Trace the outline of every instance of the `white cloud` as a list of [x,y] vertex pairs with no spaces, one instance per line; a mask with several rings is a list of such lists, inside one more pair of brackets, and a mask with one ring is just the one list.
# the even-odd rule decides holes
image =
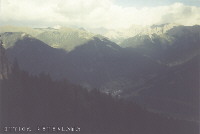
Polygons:
[[167,8],[168,12],[167,12],[161,16],[160,24],[161,23],[166,23],[164,22],[172,23],[172,22],[185,25],[189,25],[200,24],[200,7],[188,6],[186,6],[180,3],[178,3],[174,4],[174,5]]
[[166,6],[148,7],[139,8],[133,7],[125,7],[115,4],[115,0],[78,0],[74,1],[70,0],[50,0],[46,1],[36,0],[1,0],[0,17],[0,25],[6,24],[10,24],[36,26],[49,26],[60,25],[67,26],[71,25],[83,27],[90,27],[95,28],[99,27],[114,28],[124,28],[128,27],[133,24],[140,25],[149,25],[163,23],[176,23],[185,25],[189,25],[200,24],[200,7],[194,6],[189,6],[179,3],[175,3],[171,5]]

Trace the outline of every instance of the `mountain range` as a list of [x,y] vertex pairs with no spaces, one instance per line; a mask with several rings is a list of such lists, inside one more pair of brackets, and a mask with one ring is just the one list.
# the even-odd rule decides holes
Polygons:
[[165,33],[169,30],[176,26],[180,26],[178,24],[168,23],[164,24],[158,25],[145,26],[139,25],[132,25],[131,27],[124,29],[108,29],[102,28],[94,29],[90,29],[88,30],[94,33],[99,34],[100,34],[108,38],[112,41],[118,43],[116,44],[121,44],[125,39],[133,37],[137,35],[150,35],[155,34],[160,35]]
[[133,37],[125,39],[125,40],[119,45],[124,47],[133,48],[140,53],[149,57],[153,59],[168,65],[171,66],[183,63],[190,59],[191,59],[200,53],[199,45],[200,39],[199,35],[200,33],[200,26],[196,25],[197,26],[177,26],[169,30],[162,34],[154,34],[156,33],[149,35],[137,35]]
[[[88,32],[81,28],[80,29],[74,28],[60,27],[62,28],[57,29],[49,27],[47,28],[35,28],[23,27],[7,26],[4,26],[0,27],[0,33],[8,33],[6,34],[12,33],[16,35],[9,35],[12,36],[12,42],[13,40],[23,38],[26,34],[26,36],[30,36],[42,41],[50,46],[54,48],[59,48],[63,49],[67,51],[71,51],[72,50],[76,47],[80,45],[85,43],[90,40],[94,37],[96,36],[100,36],[101,35],[96,35],[92,33]],[[7,44],[6,45],[12,44],[12,46],[14,42],[12,43],[10,39],[9,42],[9,43],[5,40],[3,41]],[[6,48],[9,46],[5,46]]]
[[11,63],[16,60],[18,61],[20,68],[34,75],[38,75],[41,73],[48,73],[54,80],[61,79],[67,79],[74,83],[79,84],[88,89],[98,88],[103,92],[126,99],[136,101],[141,105],[155,112],[167,113],[173,116],[191,120],[197,120],[199,110],[197,108],[199,105],[199,74],[200,34],[200,26],[181,26],[173,24],[165,24],[161,25],[154,25],[150,27],[143,27],[131,28],[122,33],[118,31],[112,31],[117,36],[109,39],[105,29],[102,35],[93,34],[83,29],[63,28],[58,29],[52,28],[34,28],[6,26],[0,28],[0,30],[8,58]]

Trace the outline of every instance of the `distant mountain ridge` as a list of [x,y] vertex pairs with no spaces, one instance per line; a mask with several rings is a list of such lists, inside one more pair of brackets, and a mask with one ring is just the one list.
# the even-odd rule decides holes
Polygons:
[[56,48],[65,49],[63,50],[69,51],[73,50],[76,47],[85,43],[90,40],[94,37],[99,36],[94,34],[93,34],[84,30],[85,29],[79,29],[62,27],[58,29],[52,28],[35,28],[23,27],[7,26],[4,26],[0,27],[0,33],[11,33],[15,34],[18,33],[18,35],[15,35],[11,38],[20,38],[17,36],[20,36],[19,33],[25,34],[31,36],[44,42],[50,46]]
[[36,38],[44,42],[52,47],[57,48],[61,48],[67,51],[71,51],[72,50],[76,47],[81,45],[92,39],[95,35],[86,31],[82,29],[77,29],[65,28],[61,28],[58,30],[54,30],[54,29],[50,31],[48,30],[37,35]]
[[121,44],[125,39],[139,35],[150,35],[155,34],[160,35],[165,33],[169,30],[177,26],[181,26],[180,25],[171,23],[165,23],[167,24],[157,25],[147,26],[137,25],[133,25],[129,28],[125,29],[106,29],[100,28],[103,30],[98,29],[90,30],[95,33],[101,34],[106,37],[118,44]]
[[137,35],[150,35],[155,34],[160,35],[166,33],[166,32],[174,27],[178,26],[180,25],[176,24],[166,23],[168,24],[157,25],[147,26],[133,25],[129,28],[125,29],[121,29],[115,30],[102,28],[96,29],[89,29],[88,31],[83,28],[70,28],[64,27],[54,28],[48,27],[50,28],[34,28],[26,27],[6,26],[1,26],[0,29],[0,33],[9,32],[21,32],[26,33],[40,40],[41,40],[51,46],[57,48],[62,48],[69,51],[70,50],[74,49],[75,47],[85,43],[92,38],[100,35],[108,38],[118,44],[119,44],[124,40],[128,38],[133,37]]

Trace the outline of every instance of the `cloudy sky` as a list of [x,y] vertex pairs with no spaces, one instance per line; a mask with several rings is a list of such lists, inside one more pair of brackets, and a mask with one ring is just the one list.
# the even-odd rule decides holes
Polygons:
[[0,25],[14,25],[21,26],[44,27],[52,27],[57,25],[64,26],[73,26],[89,28],[96,28],[103,27],[111,29],[123,28],[127,28],[133,25],[147,25],[167,23],[175,23],[185,25],[191,25],[200,24],[200,0],[0,0]]

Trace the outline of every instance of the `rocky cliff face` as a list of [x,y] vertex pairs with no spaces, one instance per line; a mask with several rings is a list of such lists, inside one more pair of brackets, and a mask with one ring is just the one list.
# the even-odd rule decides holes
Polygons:
[[2,79],[6,79],[7,78],[9,73],[10,73],[10,67],[7,60],[5,52],[5,50],[2,45],[2,41],[0,39],[0,81]]

